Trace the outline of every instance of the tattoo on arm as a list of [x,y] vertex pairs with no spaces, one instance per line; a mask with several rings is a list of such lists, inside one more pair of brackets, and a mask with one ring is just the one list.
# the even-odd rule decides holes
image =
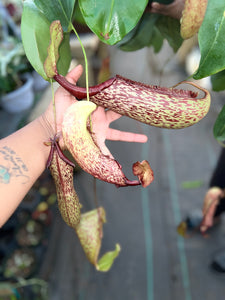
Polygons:
[[0,164],[0,183],[9,184],[11,179],[15,177],[20,179],[22,184],[29,182],[28,169],[27,167],[22,160],[16,153],[16,152],[7,146],[3,146],[5,147],[0,148],[0,157],[2,157],[5,162],[5,164]]

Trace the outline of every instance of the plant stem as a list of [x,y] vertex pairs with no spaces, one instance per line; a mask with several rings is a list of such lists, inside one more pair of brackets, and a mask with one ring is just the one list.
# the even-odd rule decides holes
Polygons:
[[[11,290],[14,289],[22,288],[27,286],[31,286],[35,285],[40,286],[41,290],[41,295],[43,300],[48,298],[48,293],[47,291],[48,287],[48,283],[45,281],[41,279],[37,278],[32,278],[30,279],[18,279],[18,282],[12,283],[0,283],[0,290],[9,289]],[[15,299],[17,299],[16,297]]]
[[89,101],[89,89],[88,74],[88,61],[87,59],[86,52],[83,45],[81,40],[77,32],[72,23],[71,22],[72,30],[73,30],[75,34],[78,39],[79,42],[81,46],[84,57],[85,63],[85,67],[86,83],[87,97],[87,101]]
[[97,190],[97,184],[96,179],[97,178],[93,177],[93,186],[94,196],[94,200],[96,207],[97,209],[99,205],[98,201]]
[[53,113],[54,117],[55,129],[55,134],[57,133],[57,129],[56,114],[56,110],[55,99],[55,95],[53,86],[53,82],[51,78],[50,80],[51,86],[52,97]]

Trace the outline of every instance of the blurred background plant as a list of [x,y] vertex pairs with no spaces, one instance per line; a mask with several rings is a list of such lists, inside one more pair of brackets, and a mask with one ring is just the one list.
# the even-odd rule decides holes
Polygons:
[[20,34],[20,24],[22,9],[22,5],[21,1],[7,1],[5,0],[0,2],[0,68],[0,95],[2,95],[13,91],[23,85],[24,81],[23,74],[29,72],[33,70],[25,54]]
[[0,95],[3,94],[8,93],[22,86],[24,82],[22,76],[25,72],[30,72],[32,69],[25,55],[22,43],[15,38],[8,36],[8,38],[0,42]]

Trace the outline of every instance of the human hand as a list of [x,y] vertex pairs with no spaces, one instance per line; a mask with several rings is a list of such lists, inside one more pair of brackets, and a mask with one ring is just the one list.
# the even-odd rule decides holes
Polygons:
[[184,6],[185,0],[174,0],[172,3],[167,5],[156,2],[152,2],[150,8],[150,12],[164,15],[169,16],[176,19],[180,20],[182,16],[182,12],[184,8]]
[[[120,118],[121,115],[110,110],[106,110],[102,107],[98,107],[92,114],[92,129],[96,140],[99,146],[105,155],[111,155],[105,144],[105,139],[132,142],[138,142],[143,143],[147,141],[147,137],[146,135],[129,132],[122,131],[110,128],[109,127],[110,123]],[[54,110],[52,101],[43,116],[51,138],[56,134],[59,136],[59,141],[61,148],[65,148],[61,134],[61,128],[65,112],[70,105],[77,101],[72,95],[63,88],[59,87],[55,94],[55,101],[56,121],[55,125]],[[70,83],[76,84],[83,71],[82,65],[79,65],[76,67],[67,74],[66,78]]]
[[211,187],[207,192],[205,195],[203,205],[203,210],[202,208],[203,214],[203,219],[201,223],[200,230],[203,233],[205,233],[209,228],[213,227],[215,219],[215,217],[216,209],[219,204],[221,200],[221,199],[225,197],[225,193],[223,189],[218,187]]

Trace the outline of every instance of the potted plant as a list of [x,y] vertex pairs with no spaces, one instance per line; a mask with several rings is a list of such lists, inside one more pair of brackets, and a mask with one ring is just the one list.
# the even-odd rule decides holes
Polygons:
[[[0,23],[0,32],[1,30],[0,39],[0,102],[3,108],[7,111],[11,113],[20,112],[25,110],[29,108],[33,103],[34,96],[32,86],[33,88],[33,82],[30,73],[33,70],[26,56],[21,40],[19,28],[17,24],[18,20],[13,18],[10,14],[6,7],[1,4],[0,7],[0,14],[1,18]],[[17,10],[15,6],[13,6],[15,12]]]
[[[151,4],[152,1],[142,0],[137,1],[133,0],[115,1],[111,1],[111,5],[106,1],[96,0],[93,6],[93,1],[82,0],[76,1],[48,0],[44,1],[38,0],[35,1],[27,0],[24,3],[21,28],[23,43],[27,56],[36,71],[45,79],[54,78],[54,75],[62,75],[67,72],[70,62],[70,45],[69,36],[72,30],[79,40],[76,30],[73,25],[74,18],[74,14],[79,7],[79,9],[84,21],[91,31],[98,36],[100,40],[108,45],[117,45],[122,51],[135,51],[145,47],[153,47],[155,52],[159,52],[165,39],[175,52],[179,49],[184,39],[190,38],[190,34],[196,34],[200,28],[198,37],[201,50],[201,58],[198,70],[192,75],[195,80],[215,74],[225,69],[225,62],[223,54],[224,36],[225,29],[224,24],[224,10],[225,6],[219,1],[210,1],[206,13],[207,1],[197,1],[201,9],[192,3],[195,1],[173,1],[175,4],[179,2],[186,2],[188,7],[192,4],[189,10],[187,8],[180,10],[179,16],[174,16],[174,9],[170,13],[168,17],[162,14],[153,14],[152,12],[155,5]],[[59,168],[60,163],[52,163],[54,174],[60,173],[61,182],[56,180],[59,189],[70,184],[66,175],[63,183],[63,172]],[[51,37],[57,36],[57,41],[62,40],[59,49],[59,54],[53,51],[58,47],[49,46],[49,41],[55,40],[49,37],[51,32]],[[68,192],[63,193],[63,189],[58,193],[61,203],[67,203]],[[62,29],[53,31],[51,26],[54,21],[56,25],[60,22]],[[219,134],[224,133],[224,117],[219,124]],[[76,194],[70,185],[69,189],[71,192],[70,199],[76,198]],[[86,81],[86,86],[88,86],[87,63],[87,58],[85,61]],[[71,225],[69,216],[64,214],[66,221]],[[157,2],[167,4],[172,1],[162,0]],[[52,149],[57,148],[57,142],[52,142]],[[78,134],[70,133],[73,138],[73,143]],[[50,57],[48,62],[46,65],[46,57]],[[72,224],[77,230],[78,224]],[[95,152],[97,157],[99,157],[99,152]],[[52,58],[57,57],[57,62]],[[117,93],[113,91],[113,97]],[[117,102],[116,108],[120,107]],[[55,69],[57,63],[57,73]],[[138,93],[138,98],[142,98]],[[78,115],[82,115],[81,110]],[[159,119],[156,115],[154,119]],[[71,121],[67,123],[71,126]],[[70,216],[74,216],[73,211]],[[57,172],[54,168],[58,167]],[[90,154],[94,151],[88,151]],[[215,9],[218,5],[219,9]],[[118,91],[118,99],[120,94]],[[133,107],[129,111],[133,111]],[[84,242],[85,246],[88,244]],[[86,136],[86,130],[84,136]]]
[[11,253],[6,260],[4,266],[4,270],[3,274],[5,278],[27,278],[31,276],[37,266],[36,256],[34,251],[32,249],[26,248],[18,248]]
[[29,72],[31,71],[31,67],[25,55],[22,43],[17,39],[13,37],[8,36],[5,40],[0,42],[1,45],[0,50],[0,93],[1,105],[7,112],[12,113],[20,112],[28,109],[32,106],[34,98],[33,87],[33,79]]

